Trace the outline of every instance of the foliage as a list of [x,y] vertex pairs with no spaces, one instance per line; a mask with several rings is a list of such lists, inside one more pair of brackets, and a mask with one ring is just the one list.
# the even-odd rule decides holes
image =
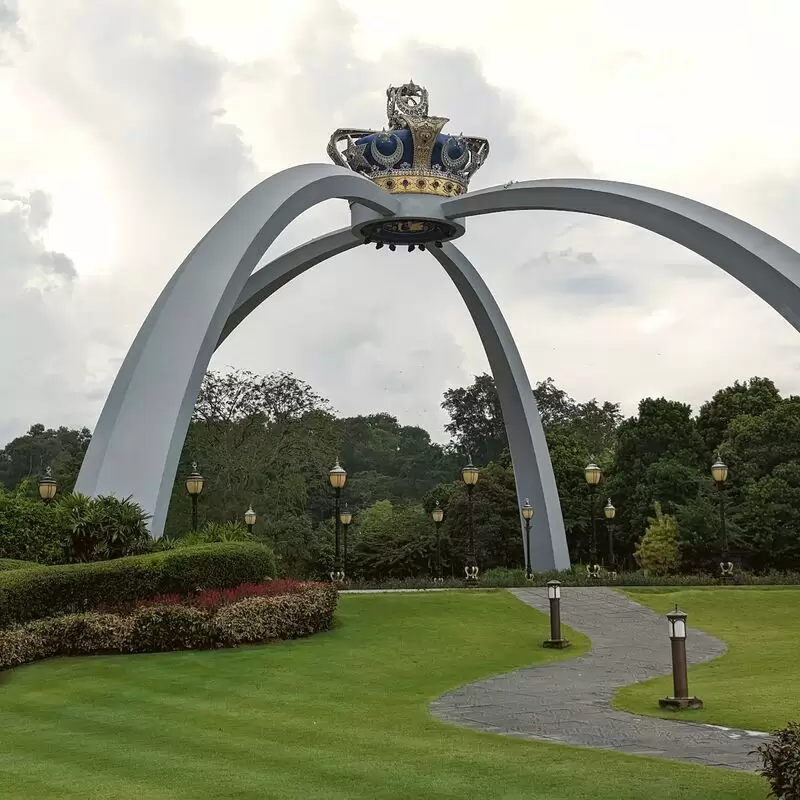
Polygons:
[[47,467],[51,467],[55,476],[57,476],[59,493],[67,494],[72,491],[78,472],[91,437],[88,429],[73,430],[62,426],[57,429],[47,429],[41,424],[35,424],[22,436],[16,438],[7,444],[0,452],[0,485],[11,489],[28,479],[27,492],[31,497],[38,497],[38,479],[43,476]]
[[208,610],[214,610],[222,606],[231,604],[247,597],[264,596],[274,596],[299,592],[305,584],[298,581],[280,579],[258,584],[244,583],[232,588],[222,589],[207,589],[186,595],[178,593],[163,595],[158,595],[151,599],[138,602],[139,607],[167,605],[182,605],[193,606]]
[[94,611],[61,615],[33,621],[0,632],[0,670],[55,656],[144,652],[231,647],[246,643],[264,642],[306,636],[331,627],[337,601],[337,591],[329,585],[299,583],[290,593],[287,587],[273,593],[249,596],[219,606],[173,603],[140,607],[128,613]]
[[0,571],[23,569],[39,568],[43,566],[35,562],[12,559],[0,558]]
[[756,749],[763,760],[763,766],[760,772],[769,782],[772,796],[781,800],[800,800],[800,723],[790,722],[787,726],[773,733],[774,739]]
[[146,552],[151,548],[147,523],[151,516],[129,497],[121,499],[111,496],[92,498],[79,494],[71,494],[61,499],[60,504],[66,513],[71,534],[67,557],[71,562],[103,561]]
[[24,482],[11,492],[0,489],[0,557],[21,559],[51,564],[67,562],[106,560],[146,552],[151,546],[147,525],[149,517],[138,504],[127,498],[121,500],[111,496],[92,498],[77,494],[60,495],[53,503],[43,503],[38,497],[32,498],[28,482]]
[[197,531],[188,533],[174,541],[174,546],[191,546],[208,543],[236,541],[252,541],[253,536],[244,524],[237,522],[226,522],[222,523],[212,522],[207,522]]
[[735,381],[732,385],[716,392],[711,400],[701,406],[697,420],[697,428],[704,441],[708,455],[712,455],[723,441],[729,425],[738,417],[743,415],[758,416],[773,408],[780,400],[780,395],[773,381],[767,378],[753,377],[743,382]]
[[678,553],[678,546],[677,523],[674,517],[663,514],[659,503],[654,504],[655,518],[650,518],[648,527],[635,552],[635,558],[642,568],[655,575],[667,575],[677,571],[679,558]]
[[159,594],[187,593],[204,588],[213,589],[230,588],[246,582],[258,583],[275,575],[274,555],[267,547],[256,543],[233,542],[204,545],[117,559],[112,561],[53,566],[37,570],[17,570],[0,573],[0,628],[19,622],[46,617],[55,614],[107,607],[153,597]]

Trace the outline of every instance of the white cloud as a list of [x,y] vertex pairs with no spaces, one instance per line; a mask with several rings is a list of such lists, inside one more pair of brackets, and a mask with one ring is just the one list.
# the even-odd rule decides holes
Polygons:
[[[125,348],[172,271],[216,219],[251,185],[272,172],[300,161],[324,161],[326,140],[336,126],[382,126],[386,86],[413,78],[430,88],[432,111],[452,118],[452,129],[489,137],[493,150],[474,187],[527,177],[594,176],[650,184],[720,206],[800,247],[795,221],[798,190],[800,115],[792,99],[800,55],[789,39],[800,18],[792,0],[761,5],[675,2],[660,16],[634,0],[568,0],[551,6],[496,0],[489,15],[449,13],[446,25],[395,26],[389,36],[382,18],[353,1],[180,0],[22,0],[17,17],[0,0],[0,28],[14,26],[17,44],[0,70],[0,100],[11,123],[0,130],[0,181],[21,199],[0,209],[14,246],[5,249],[0,276],[17,302],[0,324],[20,345],[3,359],[7,388],[0,400],[0,439],[21,431],[34,421],[93,424]],[[476,263],[508,316],[533,381],[551,375],[575,396],[620,399],[629,413],[643,394],[667,395],[698,404],[719,386],[754,373],[772,375],[785,391],[799,391],[797,332],[722,272],[677,245],[619,223],[562,213],[543,212],[472,219],[461,245]],[[452,285],[430,257],[359,248],[311,271],[280,291],[231,336],[213,362],[261,371],[293,370],[347,414],[386,409],[442,438],[441,392],[487,368],[479,340]],[[329,203],[304,215],[280,238],[276,251],[347,222],[346,205]],[[404,7],[409,19],[432,19],[431,4],[410,0]]]

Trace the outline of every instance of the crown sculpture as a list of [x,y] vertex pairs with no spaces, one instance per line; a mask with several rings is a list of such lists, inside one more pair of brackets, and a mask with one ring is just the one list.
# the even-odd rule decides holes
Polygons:
[[[449,118],[430,116],[428,90],[411,82],[398,86],[390,86],[387,90],[387,113],[389,128],[382,131],[347,128],[335,130],[326,150],[333,162],[366,176],[386,191],[393,194],[433,195],[442,198],[455,197],[467,192],[470,177],[482,166],[489,152],[489,142],[483,138],[451,135],[441,132]],[[380,248],[385,241],[393,250],[396,243],[418,244],[452,238],[457,230],[431,222],[410,219],[397,221],[388,225],[361,229],[368,243],[374,240]]]

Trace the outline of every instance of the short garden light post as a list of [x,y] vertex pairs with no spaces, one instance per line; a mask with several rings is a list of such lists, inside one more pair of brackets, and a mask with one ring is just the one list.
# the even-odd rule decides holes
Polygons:
[[674,710],[689,709],[698,709],[703,707],[702,701],[696,697],[689,696],[688,687],[686,644],[687,629],[686,625],[687,615],[678,609],[676,604],[674,611],[667,614],[671,644],[671,648],[673,675],[673,696],[659,699],[659,707]]
[[253,509],[251,504],[248,508],[244,515],[244,520],[246,525],[248,529],[248,532],[252,534],[253,529],[257,519],[256,513]]
[[609,569],[613,569],[615,564],[613,533],[613,521],[615,517],[616,510],[611,501],[611,498],[608,498],[608,502],[604,508],[604,513],[607,523]]
[[569,641],[562,638],[561,631],[560,606],[561,590],[561,582],[554,580],[547,582],[547,588],[550,610],[550,638],[543,642],[543,646],[547,648],[563,649],[571,645]]
[[45,503],[51,502],[57,493],[57,483],[52,474],[52,470],[49,465],[46,469],[45,474],[40,480],[38,486],[40,497]]
[[602,479],[602,469],[592,460],[585,468],[584,472],[586,482],[589,488],[591,526],[590,541],[590,563],[586,570],[590,578],[599,578],[600,567],[597,563],[597,542],[596,519],[596,500],[597,489]]
[[340,501],[341,493],[347,481],[347,474],[340,464],[337,457],[335,465],[329,472],[329,480],[334,492],[334,513],[335,535],[335,557],[334,570],[330,573],[332,581],[344,581],[344,572],[342,566],[340,551]]
[[431,512],[432,519],[435,525],[436,535],[436,573],[433,580],[434,583],[439,584],[443,583],[440,542],[440,530],[444,515],[444,511],[441,507],[438,500],[435,506]]
[[347,574],[348,554],[348,528],[352,521],[352,512],[349,510],[347,502],[340,513],[339,519],[343,527],[343,578]]
[[728,558],[728,546],[725,513],[725,501],[724,488],[728,475],[728,468],[717,455],[716,461],[711,468],[711,473],[718,492],[720,515],[720,564],[719,562],[721,580],[724,582],[733,575],[733,564]]
[[192,504],[192,531],[198,531],[198,499],[203,490],[204,484],[204,477],[198,472],[197,465],[194,461],[192,467],[192,471],[186,479],[185,483],[187,491],[190,496]]
[[534,510],[527,498],[521,508],[521,514],[525,523],[525,541],[527,557],[526,572],[526,579],[531,580],[533,576],[530,533],[531,521],[534,515]]
[[467,464],[462,469],[462,478],[467,490],[468,498],[468,544],[466,556],[465,574],[468,583],[472,583],[476,581],[478,576],[478,568],[476,559],[473,493],[475,485],[479,482],[479,469],[473,465],[470,457]]

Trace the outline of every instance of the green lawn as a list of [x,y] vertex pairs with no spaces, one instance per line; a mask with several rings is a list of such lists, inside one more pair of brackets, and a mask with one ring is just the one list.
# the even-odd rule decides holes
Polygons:
[[[800,587],[710,587],[667,590],[638,589],[625,591],[631,598],[665,614],[676,604],[689,615],[688,624],[720,637],[729,645],[729,651],[719,659],[689,669],[689,690],[705,702],[702,710],[680,712],[681,719],[760,731],[769,731],[782,726],[789,720],[800,720],[800,638],[797,634],[800,615]],[[663,713],[658,706],[658,698],[672,693],[671,677],[666,677],[627,687],[619,691],[615,700],[616,707],[637,713],[674,718],[674,713]],[[691,634],[686,647],[691,650]]]
[[95,800],[238,799],[410,800],[496,798],[506,800],[655,800],[764,799],[766,785],[760,777],[724,770],[525,741],[445,725],[428,716],[427,701],[465,682],[545,659],[571,657],[585,650],[586,640],[570,631],[575,648],[560,654],[539,647],[547,633],[546,619],[505,592],[476,592],[343,596],[336,630],[301,641],[235,650],[59,660],[32,665],[7,674],[0,687],[0,798]]

